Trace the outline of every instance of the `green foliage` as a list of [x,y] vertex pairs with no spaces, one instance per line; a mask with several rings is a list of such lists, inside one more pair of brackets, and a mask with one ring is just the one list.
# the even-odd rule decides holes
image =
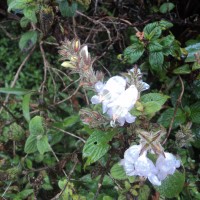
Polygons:
[[110,148],[110,145],[107,143],[112,140],[112,139],[115,134],[115,132],[114,131],[110,132],[105,132],[101,131],[97,130],[99,131],[94,131],[90,136],[84,146],[83,151],[83,156],[84,158],[87,157],[86,166],[97,161],[103,156],[107,153]]
[[161,186],[157,186],[155,187],[158,192],[165,197],[170,198],[177,197],[178,195],[182,190],[184,185],[185,179],[185,174],[178,171],[176,171],[173,175],[169,175],[166,179],[162,181],[162,185]]
[[173,3],[169,2],[165,3],[164,3],[160,6],[159,11],[164,14],[171,11],[175,8],[175,5]]
[[118,163],[117,163],[113,165],[110,172],[111,172],[111,175],[114,179],[119,180],[124,180],[128,178],[122,166]]
[[139,44],[133,44],[125,49],[124,54],[125,60],[126,60],[130,63],[132,63],[130,64],[134,63],[143,55],[144,51],[144,47],[142,43],[137,43]]
[[32,47],[37,41],[37,39],[38,35],[36,31],[31,31],[24,33],[21,37],[19,42],[19,46],[21,50],[23,50],[27,48],[30,48],[30,46]]
[[[178,25],[164,20],[148,23],[153,12],[161,19],[167,18],[170,13],[176,19],[176,12],[175,5],[171,2],[165,2],[155,5],[144,2],[144,7],[137,2],[133,2],[136,9],[129,10],[124,0],[114,11],[110,2],[102,2],[90,7],[91,0],[69,1],[65,0],[47,1],[21,0],[8,0],[8,12],[3,18],[1,22],[0,57],[1,70],[0,75],[0,107],[4,105],[1,115],[0,124],[0,158],[0,194],[2,198],[15,200],[36,198],[41,199],[47,198],[51,199],[61,193],[60,199],[66,199],[81,200],[94,199],[99,187],[97,200],[107,200],[116,199],[120,200],[133,199],[146,200],[155,197],[155,190],[160,194],[160,198],[199,199],[198,188],[198,181],[199,169],[197,155],[200,148],[200,86],[199,75],[200,63],[199,54],[200,48],[199,37],[184,44],[185,37],[189,37],[194,32],[187,22],[188,18],[185,23],[191,29],[191,33],[186,36],[184,30],[180,42],[174,37],[179,35],[176,31]],[[57,42],[60,43],[64,37],[73,38],[75,34],[82,41],[86,40],[93,59],[97,55],[106,52],[107,56],[103,56],[98,60],[112,75],[127,71],[131,64],[136,64],[141,70],[145,80],[150,86],[150,91],[142,92],[131,112],[137,119],[131,126],[127,123],[122,127],[111,128],[109,124],[109,117],[101,112],[101,106],[95,106],[94,111],[98,111],[97,124],[101,121],[99,116],[103,115],[107,121],[94,129],[80,122],[78,111],[87,105],[94,91],[88,91],[87,87],[76,90],[78,86],[84,86],[85,76],[80,82],[76,74],[70,74],[68,69],[61,68],[57,51]],[[138,143],[139,139],[136,128],[148,129],[151,133],[155,129],[150,126],[163,126],[168,129],[173,119],[173,124],[168,140],[164,147],[166,151],[172,151],[180,156],[185,169],[186,175],[177,171],[162,181],[162,186],[154,187],[138,177],[128,177],[123,168],[119,163],[129,145]],[[183,129],[189,122],[193,123],[188,129],[194,141],[189,143],[189,147],[179,148],[178,141],[175,137],[177,132]],[[142,19],[140,26],[132,28],[135,21],[130,18],[130,13]],[[120,59],[121,63],[115,58],[125,45],[127,45]],[[18,74],[19,67],[30,52],[29,57]],[[176,103],[183,89],[183,94],[177,109]],[[139,7],[145,15],[134,13]],[[16,76],[17,80],[13,88],[9,87]],[[37,46],[33,53],[29,51],[33,46]],[[71,53],[71,49],[67,49],[64,55]],[[71,19],[65,19],[73,16],[73,28]],[[181,78],[184,84],[184,88],[181,87]],[[129,12],[124,15],[125,7]],[[117,30],[116,38],[113,30]],[[92,105],[88,111],[93,111]],[[175,29],[169,30],[173,25]],[[42,45],[44,52],[40,51]],[[10,96],[7,101],[5,96]],[[183,185],[186,178],[187,184]],[[76,13],[77,9],[82,11]],[[122,16],[127,16],[124,20]],[[87,70],[85,65],[83,70]],[[103,46],[108,44],[112,46]]]
[[70,3],[66,0],[57,0],[57,3],[58,1],[60,11],[63,17],[70,17],[74,16],[75,13],[77,9],[77,3],[74,1],[73,0],[71,4],[68,4]]
[[49,151],[51,150],[50,146],[48,142],[48,138],[46,134],[45,136],[45,131],[43,122],[43,118],[39,116],[35,116],[30,122],[29,124],[29,128],[30,134],[25,144],[25,148],[24,151],[28,154],[33,153],[37,151],[39,151],[40,154],[44,154],[44,153]]
[[[174,116],[174,108],[168,108],[168,109],[164,111],[161,115],[158,120],[158,124],[159,123],[165,127],[165,128],[169,128],[169,126],[173,116]],[[173,126],[171,127],[175,128],[182,124],[184,124],[186,121],[186,116],[184,112],[180,109],[178,108],[174,119]]]

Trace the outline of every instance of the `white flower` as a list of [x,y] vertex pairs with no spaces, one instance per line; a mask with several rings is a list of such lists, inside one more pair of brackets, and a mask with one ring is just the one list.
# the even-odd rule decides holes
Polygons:
[[134,145],[132,146],[126,150],[124,155],[124,159],[121,160],[120,164],[124,167],[125,171],[128,176],[132,176],[136,175],[135,172],[135,163],[139,156],[141,148],[141,145]]
[[138,96],[138,91],[134,84],[132,85],[122,93],[118,97],[116,100],[112,101],[108,104],[107,105],[108,110],[107,113],[110,117],[112,119],[111,124],[112,127],[115,123],[115,121],[118,121],[121,127],[122,126],[123,126],[125,122],[131,123],[134,122],[136,117],[132,116],[129,112],[134,106],[137,100]]
[[148,178],[151,183],[155,185],[161,185],[161,181],[158,179],[157,174],[157,170],[155,166],[152,161],[148,158],[146,156],[146,152],[144,152],[137,160],[135,164],[135,174],[139,176],[142,176]]
[[180,167],[180,161],[176,159],[176,157],[170,153],[166,152],[164,157],[161,153],[159,156],[156,162],[156,166],[147,156],[147,151],[144,151],[142,155],[140,155],[142,147],[141,143],[140,145],[134,145],[125,151],[124,158],[125,159],[122,159],[120,163],[123,167],[125,171],[128,176],[141,176],[147,178],[154,185],[161,185],[162,181],[170,174],[172,174],[175,172],[176,168]]
[[119,95],[125,91],[126,81],[123,77],[117,76],[115,76],[111,78],[105,83],[107,84],[104,84],[101,82],[100,81],[95,84],[95,90],[97,91],[98,95],[94,95],[91,99],[92,104],[95,104],[102,103],[103,108],[103,112],[104,114],[107,110],[107,105],[113,101],[118,98]]
[[180,161],[176,159],[176,158],[173,154],[166,152],[165,153],[164,152],[165,156],[165,158],[163,155],[159,155],[159,156],[156,162],[156,167],[158,170],[158,177],[161,181],[165,179],[168,176],[166,175],[173,174],[175,172],[176,168],[179,168],[180,166]]
[[139,175],[137,176],[142,176],[149,179],[150,182],[155,185],[161,185],[161,181],[158,178],[156,174],[157,174],[157,170],[155,166],[152,161],[148,158],[146,157],[147,151],[145,151],[141,156],[140,153],[142,146],[140,145],[134,145],[125,151],[124,158],[120,163],[124,168],[125,171],[128,176],[134,176]]

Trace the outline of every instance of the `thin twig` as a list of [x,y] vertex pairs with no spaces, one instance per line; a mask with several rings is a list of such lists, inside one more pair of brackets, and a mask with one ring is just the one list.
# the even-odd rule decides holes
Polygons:
[[109,39],[111,43],[112,41],[112,40],[109,29],[102,23],[98,20],[95,20],[80,12],[81,11],[76,11],[77,14],[82,16],[86,18],[90,21],[94,23],[94,24],[98,24],[102,26],[106,31]]
[[59,128],[58,128],[54,126],[51,127],[62,132],[66,134],[76,138],[80,140],[84,143],[86,142],[84,139],[74,134]]
[[47,78],[47,69],[49,68],[49,64],[46,58],[44,50],[42,45],[43,43],[41,40],[40,45],[40,50],[42,55],[44,67],[44,72],[43,81],[40,87],[40,89],[39,89],[42,94],[42,95],[44,99],[44,90]]
[[98,183],[98,187],[95,195],[93,200],[96,200],[98,196],[101,189],[104,177],[106,175],[106,171],[109,167],[109,166],[111,159],[108,159],[104,170],[102,173]]
[[8,185],[1,197],[5,199],[4,196],[8,190],[12,183],[12,180]]
[[54,106],[57,105],[58,105],[66,101],[71,99],[72,97],[73,96],[77,93],[81,86],[81,85],[80,83],[76,90],[72,93],[73,94],[68,97],[60,101],[55,103]]
[[171,119],[169,128],[165,139],[162,143],[163,146],[166,142],[171,132],[172,128],[176,115],[177,111],[182,99],[182,97],[184,93],[184,84],[182,80],[181,76],[179,76],[180,84],[181,82],[181,87],[182,89],[178,99],[177,99],[173,115],[172,119]]
[[[56,155],[56,154],[52,148],[53,147],[50,147],[51,151],[53,154],[57,162],[59,163],[60,161]],[[65,171],[64,170],[63,168],[62,171],[64,174],[67,179],[68,177]]]
[[71,176],[73,173],[75,169],[77,164],[78,164],[78,160],[76,160],[76,161],[68,176],[67,182],[66,183],[61,191],[62,192],[59,192],[56,196],[51,199],[52,200],[58,200],[63,193],[67,187],[70,180]]
[[[10,86],[10,88],[13,88],[15,85],[18,79],[20,73],[23,67],[30,57],[34,51],[36,46],[34,45],[30,52],[29,53],[25,58],[19,67]],[[8,94],[5,99],[4,104],[3,102],[4,106],[8,101],[10,96],[10,94]],[[0,114],[1,113],[3,109],[3,105],[0,110]]]

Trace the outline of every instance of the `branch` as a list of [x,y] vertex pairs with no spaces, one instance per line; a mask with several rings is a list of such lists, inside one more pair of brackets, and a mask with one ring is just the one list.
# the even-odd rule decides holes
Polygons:
[[162,144],[163,145],[165,144],[171,132],[172,128],[176,115],[177,111],[182,99],[182,97],[184,93],[184,84],[182,80],[181,76],[179,76],[180,84],[181,82],[181,87],[182,89],[178,99],[177,100],[175,107],[173,116],[171,120],[170,125],[168,130],[167,135],[165,139]]

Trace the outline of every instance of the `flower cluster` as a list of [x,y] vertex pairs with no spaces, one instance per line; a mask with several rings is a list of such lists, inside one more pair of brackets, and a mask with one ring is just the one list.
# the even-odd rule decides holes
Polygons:
[[59,47],[59,53],[62,57],[61,56],[61,60],[65,60],[61,65],[71,70],[72,73],[78,73],[80,77],[81,83],[83,86],[93,88],[94,84],[99,81],[103,79],[103,73],[98,71],[95,73],[92,66],[93,65],[93,61],[89,52],[88,51],[88,46],[86,45],[81,45],[80,40],[76,38],[72,41],[66,40],[63,42],[61,47]]
[[176,159],[176,157],[170,153],[164,151],[164,155],[160,154],[157,159],[155,165],[147,156],[147,151],[145,151],[141,154],[142,145],[133,145],[128,149],[126,150],[124,155],[124,159],[122,159],[120,163],[124,168],[125,171],[128,176],[136,176],[136,175],[145,177],[146,178],[154,185],[161,185],[161,182],[169,175],[174,173],[176,169],[180,167],[180,161]]
[[[140,91],[137,86],[130,81],[130,74],[131,76],[133,72],[131,69],[125,78],[120,76],[116,76],[112,77],[105,83],[98,81],[95,85],[95,89],[98,95],[94,95],[91,99],[92,104],[97,104],[102,103],[102,107],[103,113],[107,113],[108,115],[111,119],[111,126],[115,126],[115,122],[117,121],[121,127],[122,126],[123,126],[125,122],[130,123],[134,122],[135,120],[135,116],[132,116],[129,111],[133,108],[136,102],[140,95]],[[141,82],[143,86],[142,91],[149,88],[149,85],[145,83],[141,80],[137,82]],[[134,77],[137,77],[137,73],[136,76]]]

